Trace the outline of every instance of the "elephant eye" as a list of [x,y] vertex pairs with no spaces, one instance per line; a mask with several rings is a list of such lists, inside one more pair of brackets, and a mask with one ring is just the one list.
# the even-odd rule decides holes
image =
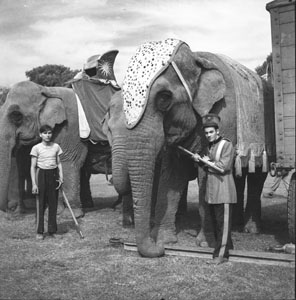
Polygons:
[[172,93],[168,91],[164,91],[166,92],[161,92],[157,94],[156,98],[156,102],[157,108],[161,111],[168,111],[172,103]]
[[11,122],[18,126],[22,123],[23,119],[23,114],[19,111],[12,111],[9,115],[9,120],[10,118]]

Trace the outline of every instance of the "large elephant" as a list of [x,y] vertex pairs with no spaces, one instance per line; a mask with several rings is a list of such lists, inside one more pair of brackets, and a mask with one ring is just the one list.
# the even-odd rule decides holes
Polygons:
[[[262,175],[261,169],[264,150],[264,130],[263,117],[260,121],[263,104],[262,84],[260,78],[253,72],[225,56],[202,52],[192,52],[187,44],[178,40],[168,39],[160,42],[150,42],[140,46],[130,62],[123,84],[122,94],[124,102],[123,107],[126,125],[129,129],[125,138],[126,162],[133,196],[136,236],[136,241],[139,253],[144,256],[154,257],[164,254],[163,243],[176,242],[175,217],[181,195],[188,183],[197,173],[190,158],[179,151],[176,146],[180,145],[192,152],[202,153],[206,144],[201,124],[201,117],[210,112],[219,114],[222,119],[220,133],[231,140],[238,149],[237,169],[245,168],[245,163],[250,164],[252,170],[260,173],[256,184],[257,188],[251,200],[260,203],[260,196],[266,173]],[[205,197],[205,173],[200,168],[198,172],[199,190],[199,210],[202,226],[197,238],[197,242],[205,241],[209,230],[207,225]],[[150,214],[156,163],[161,156],[161,166],[154,225],[151,233]],[[249,222],[255,222],[252,218],[258,216],[251,211]],[[115,187],[119,177],[113,176]],[[247,107],[247,113],[243,110]]]
[[[80,199],[80,170],[86,159],[88,151],[88,146],[87,142],[82,141],[79,134],[78,111],[75,93],[72,89],[60,87],[44,87],[29,81],[26,81],[15,84],[10,90],[5,101],[1,108],[0,122],[1,126],[0,133],[1,142],[0,155],[0,210],[12,209],[18,206],[22,201],[18,178],[20,168],[25,164],[21,155],[15,155],[24,147],[29,147],[40,141],[39,132],[40,125],[46,123],[54,128],[53,136],[53,140],[60,145],[64,152],[61,157],[64,175],[64,183],[63,188],[75,212],[76,216],[82,215]],[[110,97],[117,91],[113,87],[108,85],[110,89]]]

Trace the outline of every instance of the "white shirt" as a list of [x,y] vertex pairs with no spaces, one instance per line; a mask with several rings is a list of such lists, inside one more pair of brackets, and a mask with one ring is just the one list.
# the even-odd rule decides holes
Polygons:
[[39,143],[32,147],[30,154],[32,156],[38,157],[37,158],[37,167],[41,168],[42,169],[55,169],[57,166],[57,158],[59,154],[60,156],[63,152],[61,148],[58,144],[54,143],[52,143],[49,145],[44,145],[43,143]]

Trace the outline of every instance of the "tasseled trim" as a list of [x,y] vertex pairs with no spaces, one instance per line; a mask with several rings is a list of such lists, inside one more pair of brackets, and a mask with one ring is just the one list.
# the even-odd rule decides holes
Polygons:
[[241,177],[242,175],[242,170],[241,157],[238,155],[236,155],[235,162],[235,174],[237,177]]
[[266,150],[264,150],[262,156],[262,172],[268,172],[268,158],[266,152]]
[[248,169],[249,173],[255,173],[255,157],[254,152],[255,151],[251,150],[251,154],[248,164]]

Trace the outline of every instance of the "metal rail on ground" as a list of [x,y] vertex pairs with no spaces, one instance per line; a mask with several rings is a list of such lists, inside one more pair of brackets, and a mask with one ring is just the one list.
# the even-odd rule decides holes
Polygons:
[[[233,262],[252,263],[264,265],[273,265],[282,266],[295,267],[295,255],[293,254],[264,252],[252,251],[230,250],[230,254],[229,261]],[[165,255],[193,257],[205,259],[212,259],[213,248],[189,247],[165,246]],[[135,243],[129,242],[123,242],[124,249],[130,251],[137,251],[137,247]]]

